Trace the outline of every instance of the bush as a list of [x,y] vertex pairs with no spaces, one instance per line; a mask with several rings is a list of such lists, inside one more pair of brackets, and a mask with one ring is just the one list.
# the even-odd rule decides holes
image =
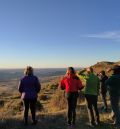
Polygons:
[[81,91],[79,92],[78,103],[84,102],[85,100],[85,98],[84,91]]
[[65,96],[65,92],[63,91],[57,90],[54,95],[53,95],[50,103],[53,110],[54,107],[54,110],[62,110],[66,108],[67,104],[66,97]]
[[53,90],[59,89],[58,88],[59,84],[57,83],[52,84],[48,85],[48,89]]
[[23,102],[20,100],[8,100],[10,101],[6,102],[5,107],[6,111],[8,109],[12,111],[19,112],[17,111],[22,111],[23,109]]
[[37,110],[41,111],[43,109],[43,105],[39,102],[41,101],[37,101],[37,102],[36,106]]
[[48,96],[43,93],[43,95],[42,93],[39,97],[40,100],[46,101],[48,98]]

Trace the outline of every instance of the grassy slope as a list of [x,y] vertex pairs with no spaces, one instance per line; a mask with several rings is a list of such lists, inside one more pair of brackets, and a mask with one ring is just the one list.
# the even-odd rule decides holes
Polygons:
[[[37,113],[38,118],[39,122],[35,127],[30,125],[28,127],[24,127],[22,122],[23,116],[22,112],[12,112],[9,106],[8,106],[4,109],[0,109],[0,129],[27,129],[25,128],[34,129],[65,129],[67,128],[66,123],[66,110],[58,111],[54,111],[53,109],[51,114],[47,112],[51,112],[51,109],[48,104],[45,104],[49,102],[44,102],[44,106],[46,109],[44,111],[40,112]],[[85,103],[82,104],[77,106],[77,118],[76,129],[89,129],[90,127],[85,124],[88,122],[87,112],[86,108]],[[101,117],[102,125],[98,127],[95,127],[95,129],[113,129],[113,127],[108,123],[112,122],[109,120],[109,113],[107,114],[101,114]],[[98,64],[94,66],[95,70],[99,72],[101,69],[105,69],[110,65],[108,64],[104,63],[101,65],[102,64]],[[4,91],[3,92],[0,97],[7,100],[10,103],[15,103],[15,105],[18,98],[16,98],[10,102],[9,101],[9,96],[7,94],[3,94],[6,89],[0,89]],[[54,79],[50,81],[53,82]],[[102,105],[99,105],[99,109],[100,107]],[[6,98],[2,97],[5,96],[6,96]],[[46,82],[45,85],[47,85]],[[13,96],[12,98],[14,98]],[[58,79],[57,80],[58,82]]]
[[[17,114],[9,115],[9,111],[7,116],[5,115],[4,117],[4,112],[1,112],[0,118],[3,118],[3,120],[0,120],[0,129],[25,129],[27,128],[32,129],[36,128],[34,129],[65,129],[67,128],[66,123],[66,110],[61,110],[63,111],[53,112],[52,113],[38,112],[37,114],[39,122],[36,126],[33,126],[29,125],[28,127],[24,127],[23,123],[22,122],[22,114],[20,113],[16,115]],[[91,128],[87,125],[88,120],[86,107],[84,102],[83,104],[78,105],[77,108],[77,118],[76,129],[87,129]],[[102,124],[101,126],[95,127],[95,129],[113,129],[113,127],[108,124],[110,122],[109,117],[109,113],[105,114],[103,114],[105,113],[101,114],[101,118]]]

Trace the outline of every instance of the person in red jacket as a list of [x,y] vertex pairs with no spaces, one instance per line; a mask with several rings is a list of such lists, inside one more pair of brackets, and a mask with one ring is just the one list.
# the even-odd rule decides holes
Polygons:
[[68,116],[67,120],[68,126],[74,126],[75,124],[76,115],[76,111],[77,99],[79,95],[78,92],[78,90],[82,90],[83,88],[83,86],[81,80],[77,76],[73,67],[68,67],[65,77],[61,80],[60,85],[60,87],[63,91],[65,88],[66,92],[67,99],[68,105],[68,113],[67,118]]

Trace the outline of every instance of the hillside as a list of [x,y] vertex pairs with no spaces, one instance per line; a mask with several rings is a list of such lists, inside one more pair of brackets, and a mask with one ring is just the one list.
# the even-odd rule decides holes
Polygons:
[[[24,129],[28,128],[33,129],[65,129],[67,128],[66,123],[66,111],[67,113],[66,107],[67,109],[66,103],[65,92],[63,91],[58,90],[58,84],[60,79],[62,75],[58,75],[58,76],[49,76],[42,78],[41,82],[43,86],[40,94],[38,95],[37,110],[38,121],[39,121],[37,126],[32,126],[31,127],[30,122],[28,127],[24,127],[23,122],[23,103],[21,102],[20,95],[17,90],[16,83],[17,85],[18,81],[19,80],[13,79],[10,81],[1,82],[0,91],[0,129]],[[75,129],[88,129],[91,128],[87,125],[88,121],[87,110],[86,108],[84,96],[82,92],[81,91],[79,98],[77,108],[77,121],[76,125],[77,125]],[[99,97],[99,108],[101,119],[102,124],[94,129],[114,129],[112,125],[110,123],[112,122],[109,116],[111,116],[110,115],[111,110],[109,106],[109,111],[110,112],[106,113],[101,112],[102,103],[101,101],[101,97]],[[100,72],[101,70],[105,70],[109,67],[112,67],[117,64],[120,65],[120,62],[108,62],[102,61],[104,62],[99,62],[93,66],[93,67],[96,72]],[[11,91],[9,86],[13,87],[12,88]],[[108,98],[108,102],[109,104],[109,100]],[[59,73],[61,73],[60,70]]]
[[106,70],[105,71],[109,68],[111,68],[116,65],[120,65],[120,61],[116,62],[114,62],[102,61],[103,62],[98,62],[94,65],[92,66],[97,74],[98,73],[102,70]]
[[120,61],[118,62],[111,62],[103,61],[101,62],[97,62],[97,64],[93,65],[93,67],[96,71],[99,70],[97,71],[102,70],[106,70],[107,68],[111,68],[116,65],[120,65]]

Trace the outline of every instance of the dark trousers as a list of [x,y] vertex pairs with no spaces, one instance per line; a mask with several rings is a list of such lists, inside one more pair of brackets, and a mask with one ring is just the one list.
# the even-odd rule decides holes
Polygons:
[[[88,110],[89,117],[90,123],[93,123],[91,124],[95,123],[95,119],[97,123],[98,121],[99,123],[99,114],[97,105],[98,97],[97,95],[90,95],[86,94],[85,96]],[[94,114],[95,111],[95,116]]]
[[108,108],[107,103],[106,97],[106,93],[101,93],[102,99],[104,104],[104,108],[107,109]]
[[25,105],[24,114],[24,119],[27,124],[28,120],[28,116],[29,108],[30,108],[32,116],[33,123],[35,121],[36,113],[36,105],[37,99],[24,99],[24,107]]
[[68,124],[72,124],[70,123],[75,124],[76,114],[76,109],[78,94],[78,92],[73,92],[75,93],[70,92],[72,93],[67,93],[68,109],[68,116],[67,114],[68,120]]
[[110,98],[112,109],[114,113],[115,117],[115,124],[119,124],[120,126],[120,107],[119,109],[120,96],[110,96]]

